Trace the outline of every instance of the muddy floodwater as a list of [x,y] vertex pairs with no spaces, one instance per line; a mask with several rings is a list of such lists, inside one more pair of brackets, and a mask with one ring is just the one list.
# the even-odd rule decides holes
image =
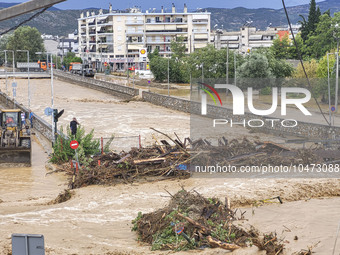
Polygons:
[[[109,187],[101,186],[93,186],[77,189],[71,200],[60,204],[48,204],[66,187],[67,178],[61,173],[49,173],[52,169],[45,169],[49,151],[47,142],[37,134],[33,139],[33,167],[23,168],[0,168],[0,255],[7,255],[11,248],[11,233],[44,234],[46,255],[131,254],[169,254],[169,252],[151,252],[149,247],[138,243],[136,234],[131,231],[131,220],[135,218],[139,212],[150,212],[166,205],[170,198],[165,189],[173,194],[184,187],[188,190],[194,190],[207,197],[230,198],[233,209],[241,206],[249,223],[265,233],[275,231],[280,238],[284,238],[286,247],[285,254],[290,254],[313,245],[315,254],[331,255],[340,218],[340,180],[334,179],[237,179],[215,178],[192,178],[185,180],[172,180],[151,183],[123,184]],[[140,133],[143,137],[143,143],[150,144],[155,142],[152,135],[157,139],[162,138],[148,127],[154,127],[168,134],[178,133],[181,138],[189,136],[189,115],[142,102],[124,102],[117,98],[103,93],[63,82],[55,81],[55,107],[66,110],[60,121],[61,125],[66,126],[74,115],[88,131],[95,127],[95,137],[108,136],[113,133],[119,136],[133,136]],[[32,91],[31,109],[49,122],[50,117],[44,116],[43,110],[50,105],[50,80],[31,80]],[[175,254],[265,254],[253,247],[229,253],[225,250],[207,249],[201,251],[181,252]],[[257,200],[270,198],[281,195],[284,204],[266,204],[258,209],[250,206]],[[27,81],[19,79],[17,91],[17,99],[27,105]],[[239,128],[226,138],[254,137],[259,134],[249,134],[246,129]],[[340,254],[340,239],[335,254]]]

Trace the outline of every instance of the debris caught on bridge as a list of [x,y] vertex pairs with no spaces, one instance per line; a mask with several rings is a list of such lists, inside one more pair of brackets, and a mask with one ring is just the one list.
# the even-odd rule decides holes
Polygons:
[[[193,141],[187,137],[183,142],[175,132],[175,139],[155,129],[152,129],[169,139],[157,141],[153,146],[144,148],[133,148],[128,152],[123,151],[119,153],[111,152],[101,155],[93,156],[89,165],[83,166],[76,175],[74,186],[72,187],[77,188],[92,185],[110,185],[120,183],[130,183],[138,181],[153,181],[172,178],[189,178],[191,173],[190,170],[190,164],[203,166],[210,165],[231,165],[237,167],[242,166],[263,166],[267,165],[278,166],[295,166],[299,165],[320,164],[328,161],[340,160],[340,154],[338,151],[321,149],[292,149],[282,145],[269,141],[251,141],[245,138],[238,140],[234,139],[230,141],[223,137],[214,143],[205,139],[200,139]],[[69,164],[65,164],[60,167],[63,171],[69,172],[70,177],[70,182],[72,182],[74,173]]]
[[224,205],[218,198],[206,198],[195,191],[189,192],[184,189],[173,195],[168,192],[171,197],[169,204],[165,207],[153,212],[144,214],[139,212],[137,218],[131,222],[133,225],[132,230],[137,232],[139,240],[147,244],[152,245],[152,250],[180,250],[210,248],[220,248],[232,251],[244,247],[255,245],[261,250],[265,250],[267,254],[281,254],[284,248],[283,241],[279,239],[275,233],[263,234],[259,233],[254,227],[245,225],[246,220],[245,216],[246,212],[238,209],[232,209],[226,197]]

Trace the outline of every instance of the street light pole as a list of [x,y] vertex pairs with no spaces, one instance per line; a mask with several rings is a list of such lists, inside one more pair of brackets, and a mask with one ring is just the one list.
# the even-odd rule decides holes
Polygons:
[[16,50],[19,52],[26,52],[27,54],[27,61],[28,77],[28,109],[30,109],[31,94],[30,91],[30,75],[29,60],[29,51],[27,50]]
[[330,53],[327,53],[327,59],[328,75],[328,93],[329,109],[329,123],[331,127],[332,124],[332,120],[331,105],[331,99],[330,84],[330,73],[329,58]]
[[7,101],[8,95],[8,83],[7,68],[7,52],[5,51],[4,50],[5,54],[5,70],[6,84],[6,96],[7,94],[6,101],[6,105],[8,105],[8,99]]
[[170,57],[168,57],[168,96],[170,96],[169,88],[170,86],[169,80],[170,82],[169,77],[169,69]]
[[339,79],[339,37],[338,32],[339,25],[337,24],[335,24],[335,32],[334,30],[333,35],[337,41],[337,45],[336,68],[336,80],[335,97],[335,111],[337,114],[338,106],[338,89],[339,83],[338,85]]
[[[47,63],[48,61],[48,56],[50,53],[51,63],[50,61],[51,67],[50,69],[51,73],[51,99],[52,117],[51,121],[52,133],[52,139],[53,145],[55,142],[55,133],[54,128],[55,130],[54,123],[54,110],[53,112],[54,106],[54,92],[53,75],[53,53],[51,52],[47,52],[45,53],[47,57]],[[41,52],[36,52],[37,55],[45,54]]]

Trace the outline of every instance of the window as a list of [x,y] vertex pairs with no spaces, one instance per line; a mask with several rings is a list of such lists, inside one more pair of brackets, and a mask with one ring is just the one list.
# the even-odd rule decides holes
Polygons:
[[120,37],[119,35],[117,38],[118,41],[121,41],[122,39],[121,35]]
[[160,17],[157,17],[155,18],[157,23],[161,22]]
[[122,31],[122,27],[120,26],[118,26],[117,29],[118,31]]
[[138,37],[138,42],[143,42],[143,38],[142,37]]
[[147,51],[148,53],[152,52],[152,46],[147,46]]
[[169,23],[170,21],[170,17],[166,17],[165,19],[166,20],[164,21]]
[[118,46],[117,50],[118,48],[118,51],[122,51],[122,46]]
[[118,23],[119,22],[121,22],[121,17],[119,15],[117,18]]
[[149,17],[146,21],[146,23],[151,23],[151,19]]
[[160,46],[156,46],[156,48],[159,52],[160,50]]

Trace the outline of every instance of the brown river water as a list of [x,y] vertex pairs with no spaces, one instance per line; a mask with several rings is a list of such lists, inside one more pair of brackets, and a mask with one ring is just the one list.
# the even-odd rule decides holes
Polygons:
[[[185,180],[173,180],[151,183],[144,183],[106,187],[100,186],[92,186],[75,190],[75,196],[70,200],[61,204],[53,205],[47,204],[66,188],[66,177],[61,173],[48,174],[45,166],[48,159],[48,143],[38,135],[33,140],[33,166],[28,168],[0,168],[0,255],[7,255],[10,250],[12,233],[44,234],[45,240],[46,255],[105,254],[169,254],[169,252],[151,252],[149,247],[138,244],[136,234],[131,231],[131,220],[135,218],[139,211],[150,212],[164,206],[170,199],[165,189],[173,194],[183,186],[189,190],[193,189],[208,197],[217,197],[223,200],[228,195],[234,208],[243,205],[248,222],[264,232],[276,231],[279,237],[286,238],[286,255],[319,243],[313,250],[317,254],[332,254],[338,224],[340,220],[340,198],[335,196],[339,194],[340,180],[322,179],[240,179],[214,178],[193,178]],[[124,135],[139,133],[143,134],[145,143],[152,143],[154,139],[146,138],[151,135],[150,126],[156,127],[167,133],[176,131],[184,137],[189,134],[189,115],[166,109],[142,102],[124,103],[101,92],[95,91],[58,81],[56,85],[56,105],[67,110],[60,123],[67,125],[73,115],[77,116],[88,128],[99,127],[96,131],[96,136],[107,135],[112,132]],[[32,81],[33,92],[32,99],[32,108],[43,117],[43,109],[50,103],[49,88],[46,80]],[[183,254],[265,254],[254,248],[237,250],[232,253],[219,249],[176,253]],[[284,204],[269,204],[255,209],[253,214],[250,206],[254,201],[279,195],[283,198]],[[243,129],[239,129],[229,137],[256,136]],[[94,117],[97,111],[102,112],[106,111],[104,124],[97,121]],[[17,97],[24,99],[26,95],[24,85],[20,89],[20,83],[18,90],[23,93]],[[340,255],[340,239],[336,248],[336,255]],[[298,236],[298,240],[294,241],[294,236]]]

